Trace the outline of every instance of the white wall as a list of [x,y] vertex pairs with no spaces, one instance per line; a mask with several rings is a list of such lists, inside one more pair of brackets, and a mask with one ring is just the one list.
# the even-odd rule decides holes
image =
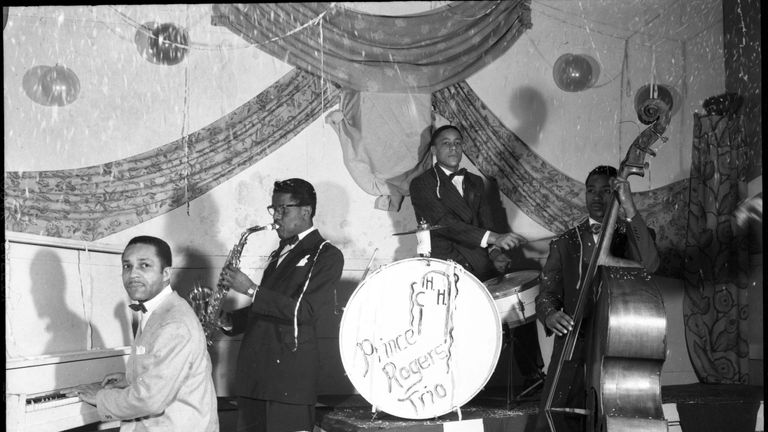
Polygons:
[[[176,5],[12,8],[3,36],[5,171],[70,169],[117,160],[158,147],[203,127],[246,102],[292,68],[256,49],[224,28],[210,26],[210,5]],[[504,56],[466,80],[493,112],[537,153],[574,179],[582,179],[590,168],[603,163],[617,165],[640,130],[633,107],[635,91],[652,79],[674,86],[686,98],[668,128],[669,142],[655,146],[660,156],[651,161],[651,173],[631,181],[635,191],[656,188],[687,177],[690,163],[692,114],[706,97],[724,92],[722,53],[722,24],[717,17],[718,6],[700,33],[684,40],[661,39],[646,31],[629,38],[626,74],[630,84],[622,89],[620,78],[626,37],[617,37],[600,25],[554,13],[544,4],[561,2],[533,2],[532,26]],[[284,146],[219,187],[183,207],[99,241],[121,245],[137,234],[157,235],[171,242],[175,258],[174,286],[186,292],[196,282],[213,287],[222,263],[245,227],[271,221],[266,211],[274,180],[302,176],[316,186],[319,200],[316,223],[322,233],[343,251],[346,263],[340,303],[350,294],[372,255],[376,251],[375,267],[416,255],[413,236],[391,236],[415,227],[411,202],[406,198],[400,213],[389,213],[373,209],[374,198],[361,191],[346,171],[336,133],[320,118]],[[135,24],[154,20],[175,22],[187,28],[194,45],[186,60],[175,67],[158,66],[141,59],[134,44]],[[25,71],[37,65],[53,65],[60,62],[78,73],[82,89],[79,99],[69,106],[57,108],[38,106],[25,95],[21,85]],[[567,52],[589,54],[601,61],[602,72],[596,88],[577,93],[562,92],[552,81],[552,66],[559,55]],[[241,264],[254,279],[259,278],[264,258],[277,242],[273,232],[252,234]],[[534,240],[552,234],[526,216],[505,198],[504,203],[512,228]],[[370,5],[379,13],[414,12],[436,6],[435,1]],[[670,16],[681,26],[697,12],[680,9]],[[546,253],[546,242],[533,243],[526,253],[541,259]],[[325,392],[345,390],[342,374],[326,383]],[[331,340],[337,332],[338,322],[331,319],[324,333]],[[221,364],[233,361],[224,355]]]

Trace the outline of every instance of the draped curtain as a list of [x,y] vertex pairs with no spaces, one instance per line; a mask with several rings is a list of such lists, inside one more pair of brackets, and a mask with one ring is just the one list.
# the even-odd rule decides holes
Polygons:
[[263,92],[228,115],[185,137],[136,156],[96,166],[64,170],[28,172],[5,172],[4,181],[5,226],[7,230],[56,237],[93,241],[135,225],[175,209],[202,195],[260,160],[297,135],[302,129],[321,115],[322,107],[336,105],[340,91],[330,86],[322,87],[319,77],[295,70],[288,73]]
[[439,8],[417,14],[401,16],[377,16],[358,12],[333,3],[291,3],[213,4],[211,24],[225,27],[262,50],[285,62],[334,82],[345,89],[383,93],[430,93],[466,78],[501,55],[530,27],[530,0],[510,0],[506,1],[456,1]]
[[431,94],[400,94],[359,92],[351,90],[342,93],[341,102],[342,109],[331,113],[325,118],[338,135],[346,168],[359,187],[367,193],[376,196],[375,208],[387,211],[399,211],[404,197],[409,194],[408,186],[413,178],[431,166],[432,160],[429,150],[429,134],[431,122]]
[[[253,99],[218,121],[181,139],[139,155],[97,166],[70,170],[5,173],[5,217],[7,230],[93,241],[170,211],[205,193],[258,161],[292,138],[320,115],[323,108],[334,106],[343,98],[342,112],[325,119],[339,129],[346,163],[360,187],[383,196],[394,190],[405,195],[408,181],[430,164],[427,142],[429,122],[432,115],[428,102],[430,95],[362,92],[357,89],[336,89],[328,80],[296,68]],[[463,80],[435,91],[431,96],[434,112],[461,126],[468,134],[466,154],[485,176],[497,179],[501,191],[535,221],[554,233],[563,232],[584,215],[582,181],[570,178],[542,159],[498,120]],[[635,194],[637,205],[649,224],[656,229],[665,267],[662,272],[673,276],[680,271],[688,185],[686,180],[650,191]],[[382,113],[386,105],[395,106],[418,120],[410,125],[390,123],[387,130],[409,129],[408,142],[393,140],[386,134],[378,134],[375,149],[356,147],[344,139],[348,134],[362,133],[361,127],[375,136],[355,105],[368,103]],[[514,2],[472,2],[459,2],[457,7],[437,10],[436,14],[460,14],[468,21],[493,17],[499,7],[514,15],[515,35],[530,25],[528,1]],[[317,9],[302,16],[297,11],[293,19],[306,24],[329,9],[323,4],[303,6]],[[215,5],[213,22],[223,22],[222,10],[231,6]],[[371,17],[358,14],[348,19],[359,23]],[[395,99],[404,96],[399,105],[384,101],[388,95]],[[358,40],[353,33],[342,39],[351,44]],[[257,6],[294,8],[298,4]],[[266,14],[256,22],[269,26]],[[275,13],[286,18],[292,14],[284,11]],[[351,14],[348,10],[335,9],[335,13]],[[360,62],[367,67],[373,67],[373,62]],[[476,55],[477,50],[470,50],[468,56]],[[383,206],[392,209],[392,202]]]
[[706,383],[748,383],[748,326],[749,310],[747,294],[748,254],[746,241],[733,233],[731,222],[732,216],[740,199],[739,190],[745,190],[745,178],[747,163],[747,151],[740,116],[732,115],[721,116],[694,114],[694,135],[690,184],[690,200],[685,247],[684,281],[685,285],[684,308],[684,321],[687,344],[693,367],[700,381]]
[[327,118],[339,136],[346,168],[362,190],[377,197],[375,207],[383,210],[398,211],[411,179],[432,164],[427,152],[429,128],[431,124],[430,93],[463,80],[504,53],[530,26],[530,0],[503,1],[455,2],[423,13],[401,16],[379,16],[357,12],[332,3],[213,4],[212,24],[226,27],[260,49],[292,65],[334,82],[345,90],[340,109]]

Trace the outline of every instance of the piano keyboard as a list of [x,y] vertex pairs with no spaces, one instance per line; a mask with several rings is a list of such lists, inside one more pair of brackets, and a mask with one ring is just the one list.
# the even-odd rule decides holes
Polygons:
[[[33,432],[62,431],[101,421],[96,407],[80,400],[78,396],[67,398],[66,393],[73,387],[80,384],[96,381],[100,383],[106,374],[125,370],[125,363],[130,352],[130,347],[95,350],[29,358],[6,359],[6,374],[7,386],[5,390],[6,406],[6,431],[11,432]],[[119,420],[94,426],[100,428],[119,427]]]
[[66,396],[65,391],[67,390],[62,390],[36,396],[27,396],[26,401],[26,412],[30,412],[44,410],[82,402],[78,396]]
[[[66,397],[66,388],[57,391],[41,394],[24,396],[19,394],[18,404],[24,404],[24,414],[13,421],[10,430],[18,431],[51,432],[65,430],[84,425],[99,422],[100,418],[97,408],[81,400],[77,397]],[[104,422],[101,427],[119,427],[119,421]]]
[[87,424],[99,422],[100,418],[96,407],[82,401],[77,397],[67,397],[61,392],[53,392],[48,394],[29,397],[11,394],[7,395],[6,416],[7,431],[22,432],[47,432],[62,431]]

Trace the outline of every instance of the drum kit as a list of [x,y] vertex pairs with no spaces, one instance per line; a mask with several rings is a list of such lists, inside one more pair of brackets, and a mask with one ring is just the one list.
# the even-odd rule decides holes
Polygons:
[[[459,409],[477,395],[487,383],[496,367],[502,347],[503,326],[514,328],[535,320],[535,298],[539,291],[539,271],[514,272],[483,283],[461,266],[452,261],[421,256],[387,264],[370,273],[366,272],[344,308],[340,326],[339,343],[343,367],[353,386],[372,405],[373,410],[408,419],[424,419],[437,417]],[[418,230],[394,235],[411,234],[438,228],[419,226]],[[523,391],[531,391],[539,383]],[[510,390],[508,382],[508,408]]]

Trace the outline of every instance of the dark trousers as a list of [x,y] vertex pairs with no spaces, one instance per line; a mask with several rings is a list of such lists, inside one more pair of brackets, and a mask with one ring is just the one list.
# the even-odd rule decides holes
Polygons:
[[538,378],[538,373],[543,367],[543,361],[539,344],[536,323],[536,321],[532,321],[513,328],[505,328],[510,334],[512,340],[517,342],[517,345],[513,347],[513,354],[520,372],[524,379]]
[[242,397],[238,397],[238,415],[237,432],[283,432],[312,431],[314,427],[315,411],[314,405],[303,405],[289,404],[272,401]]

